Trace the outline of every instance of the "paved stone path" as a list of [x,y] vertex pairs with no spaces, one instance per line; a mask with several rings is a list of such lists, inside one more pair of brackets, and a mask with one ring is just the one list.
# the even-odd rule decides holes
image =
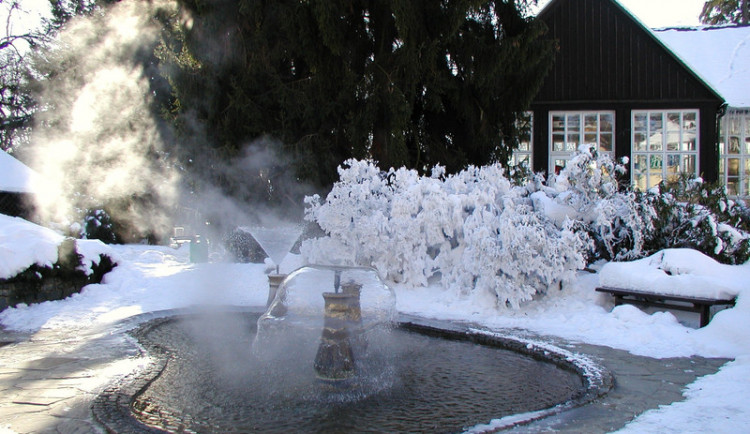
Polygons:
[[[35,433],[80,433],[103,432],[102,428],[93,421],[91,407],[93,400],[106,386],[145,365],[146,360],[138,344],[125,332],[136,324],[163,315],[155,314],[140,316],[112,327],[102,329],[44,330],[33,333],[16,333],[0,330],[0,432]],[[578,344],[573,345],[552,339],[560,347],[585,354],[598,360],[615,374],[615,387],[604,397],[584,407],[570,410],[516,429],[521,432],[607,432],[618,429],[643,411],[684,399],[680,391],[699,376],[715,373],[727,360],[719,359],[687,358],[655,359],[637,356],[607,347]]]

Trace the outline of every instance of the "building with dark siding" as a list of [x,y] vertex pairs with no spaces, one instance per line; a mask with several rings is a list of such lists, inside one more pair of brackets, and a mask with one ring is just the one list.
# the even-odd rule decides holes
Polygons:
[[559,49],[553,66],[531,106],[532,133],[527,144],[516,153],[516,160],[528,158],[534,170],[550,173],[560,170],[582,143],[618,159],[627,156],[629,174],[632,184],[644,191],[683,172],[701,177],[708,182],[719,180],[719,157],[717,145],[718,123],[725,109],[725,99],[708,83],[671,50],[649,29],[614,0],[553,0],[537,15],[549,28],[549,36],[558,41]]

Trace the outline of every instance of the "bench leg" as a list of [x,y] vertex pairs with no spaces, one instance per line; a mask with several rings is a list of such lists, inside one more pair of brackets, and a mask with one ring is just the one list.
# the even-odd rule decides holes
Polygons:
[[699,305],[701,306],[695,305],[697,306],[695,307],[700,309],[700,328],[704,327],[709,324],[710,318],[710,306],[708,305]]

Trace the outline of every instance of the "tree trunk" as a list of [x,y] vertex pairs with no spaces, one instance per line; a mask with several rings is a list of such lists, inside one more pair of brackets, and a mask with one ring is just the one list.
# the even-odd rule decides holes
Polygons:
[[747,25],[749,20],[749,6],[750,0],[742,0],[742,23],[743,25]]

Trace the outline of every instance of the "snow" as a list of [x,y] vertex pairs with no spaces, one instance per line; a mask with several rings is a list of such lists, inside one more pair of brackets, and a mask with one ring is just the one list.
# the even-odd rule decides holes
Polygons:
[[731,108],[750,108],[750,26],[741,27],[707,27],[658,29],[654,31],[655,35],[671,49],[722,96]]
[[50,267],[57,261],[58,254],[57,247],[63,240],[63,236],[47,228],[31,224],[25,220],[17,217],[12,217],[0,214],[0,278],[6,279],[14,276],[33,264]]
[[[33,224],[19,217],[12,217],[0,214],[0,279],[7,279],[13,277],[34,264],[43,267],[51,268],[58,260],[58,247],[65,237],[50,229]],[[76,252],[82,256],[82,270],[87,276],[93,272],[92,266],[99,263],[101,254],[107,254],[117,263],[117,255],[108,246],[97,240],[76,240]]]
[[32,178],[37,175],[31,169],[6,152],[0,150],[0,191],[19,193],[32,193],[31,187]]
[[732,266],[723,265],[707,257],[696,251],[688,249],[668,249],[643,259],[630,262],[610,263],[604,266],[599,275],[601,285],[635,290],[644,289],[653,292],[668,295],[680,295],[696,297],[728,299],[737,296],[746,282],[726,281],[724,270]]
[[[735,358],[717,373],[700,378],[685,390],[685,401],[649,411],[637,417],[623,431],[630,432],[742,432],[750,419],[750,403],[747,392],[750,380],[750,300],[747,294],[750,280],[750,263],[732,266],[718,264],[697,252],[681,249],[671,249],[642,260],[619,264],[596,263],[591,267],[599,273],[579,272],[572,282],[514,310],[494,307],[484,292],[463,292],[430,285],[419,287],[394,284],[399,312],[441,319],[469,321],[487,328],[519,328],[572,341],[603,345],[657,358],[699,356]],[[126,245],[107,247],[119,264],[100,284],[89,285],[80,293],[63,300],[10,308],[0,313],[0,324],[9,330],[74,329],[113,327],[119,321],[142,313],[197,306],[265,306],[268,264],[190,263],[188,245],[178,249],[158,246]],[[657,275],[680,282],[678,286],[687,291],[713,284],[729,294],[738,294],[737,307],[717,313],[709,325],[700,329],[693,328],[696,318],[682,317],[682,322],[671,312],[646,313],[628,304],[613,308],[610,298],[593,291],[605,279],[615,279],[619,272],[619,283],[635,286],[642,275]],[[49,263],[55,259],[55,247],[62,237],[53,232],[15,218],[0,216],[0,264]],[[290,255],[281,264],[281,272],[289,272],[303,263],[300,255]],[[101,246],[91,243],[79,250],[98,252]]]

